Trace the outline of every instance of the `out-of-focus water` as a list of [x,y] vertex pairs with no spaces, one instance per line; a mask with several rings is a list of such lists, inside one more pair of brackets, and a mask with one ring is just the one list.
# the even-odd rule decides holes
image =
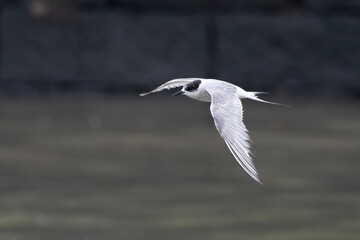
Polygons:
[[268,240],[323,239],[358,239],[360,235],[360,102],[333,103],[316,100],[303,102],[300,98],[290,103],[294,108],[288,108],[257,103],[245,102],[245,121],[253,141],[257,167],[266,186],[259,185],[246,174],[232,157],[213,125],[208,104],[197,102],[184,98],[171,98],[163,95],[140,98],[130,96],[107,99],[87,98],[4,100],[0,101],[0,239],[155,239],[264,239]]

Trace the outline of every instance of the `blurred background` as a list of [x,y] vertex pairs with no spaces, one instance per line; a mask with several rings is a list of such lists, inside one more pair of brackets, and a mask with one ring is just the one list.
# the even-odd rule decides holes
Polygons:
[[[360,1],[354,0],[55,0],[1,0],[0,5],[0,239],[268,239],[358,239],[360,234],[360,80]],[[164,82],[177,77],[198,77],[217,78],[234,83],[249,91],[264,91],[272,94],[264,96],[267,100],[285,103],[294,107],[288,108],[244,101],[245,121],[254,144],[256,164],[266,186],[259,185],[246,174],[232,157],[215,128],[209,110],[209,104],[194,101],[183,97],[171,98],[168,92],[142,98],[137,94],[152,89]]]

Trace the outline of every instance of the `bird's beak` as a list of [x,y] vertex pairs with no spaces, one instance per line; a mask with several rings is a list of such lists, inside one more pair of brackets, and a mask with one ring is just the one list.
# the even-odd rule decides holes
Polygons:
[[181,90],[177,92],[172,95],[173,97],[179,95],[183,94],[184,92]]

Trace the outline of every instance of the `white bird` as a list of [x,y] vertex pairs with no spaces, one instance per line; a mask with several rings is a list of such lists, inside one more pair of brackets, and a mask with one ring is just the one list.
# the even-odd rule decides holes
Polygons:
[[247,130],[243,122],[243,109],[241,99],[246,98],[261,102],[273,104],[278,104],[271,102],[265,101],[257,97],[257,94],[261,94],[263,92],[248,92],[237,86],[224,81],[214,79],[192,78],[178,78],[167,82],[147,93],[140,94],[141,97],[152,93],[159,92],[167,88],[167,90],[178,87],[182,87],[181,90],[173,95],[174,96],[182,94],[199,101],[211,102],[210,111],[214,120],[216,128],[234,157],[241,166],[253,179],[262,184],[252,158],[250,146],[250,138]]

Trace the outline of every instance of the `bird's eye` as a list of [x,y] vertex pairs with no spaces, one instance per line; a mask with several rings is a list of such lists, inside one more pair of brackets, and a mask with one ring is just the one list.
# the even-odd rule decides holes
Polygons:
[[187,84],[185,87],[185,90],[188,91],[193,91],[197,89],[198,89],[199,86],[201,82],[201,80],[196,80],[192,82]]

